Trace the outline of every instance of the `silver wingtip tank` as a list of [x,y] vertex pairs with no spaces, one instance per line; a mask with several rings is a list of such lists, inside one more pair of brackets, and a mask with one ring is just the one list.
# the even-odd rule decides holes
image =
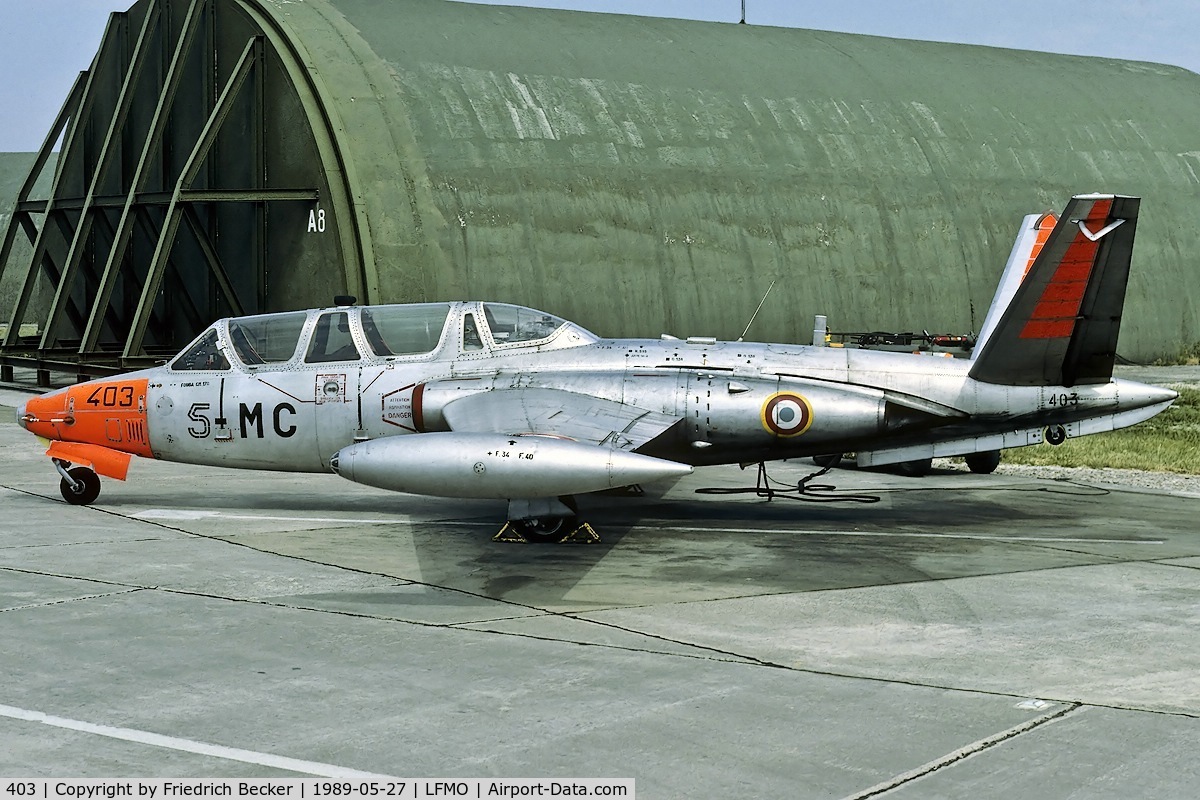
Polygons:
[[685,476],[694,470],[688,465],[621,450],[545,436],[445,432],[383,438],[344,447],[330,459],[330,469],[350,481],[389,490],[432,496],[508,499],[578,494]]

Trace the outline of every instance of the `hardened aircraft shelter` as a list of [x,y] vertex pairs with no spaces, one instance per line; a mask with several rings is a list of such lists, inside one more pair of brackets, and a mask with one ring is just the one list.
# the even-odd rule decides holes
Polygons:
[[371,303],[480,298],[543,308],[607,335],[738,335],[771,285],[750,337],[807,343],[818,312],[840,330],[923,327],[961,334],[978,328],[1022,215],[1061,207],[1071,194],[1098,190],[1145,197],[1120,353],[1136,360],[1172,354],[1200,339],[1200,288],[1195,263],[1200,247],[1200,75],[1170,66],[801,30],[417,0],[142,0],[112,17],[89,70],[81,74],[14,195],[0,250],[0,360],[91,374],[143,365],[178,349],[215,317],[328,304],[337,293]]

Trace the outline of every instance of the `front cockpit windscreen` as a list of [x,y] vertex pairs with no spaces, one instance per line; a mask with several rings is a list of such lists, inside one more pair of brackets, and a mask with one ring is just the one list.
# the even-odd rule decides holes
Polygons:
[[445,303],[377,306],[362,309],[360,317],[364,336],[375,355],[380,357],[420,355],[429,353],[436,349],[440,341],[451,306]]
[[505,345],[543,340],[548,338],[564,325],[568,324],[566,320],[544,312],[525,307],[505,304],[483,303],[484,314],[493,339],[497,345]]
[[294,354],[308,316],[306,312],[291,312],[231,319],[227,324],[230,340],[239,359],[247,365],[257,365],[290,361]]
[[178,371],[209,371],[230,370],[230,363],[220,349],[218,342],[218,334],[216,328],[211,328],[171,361],[171,369]]

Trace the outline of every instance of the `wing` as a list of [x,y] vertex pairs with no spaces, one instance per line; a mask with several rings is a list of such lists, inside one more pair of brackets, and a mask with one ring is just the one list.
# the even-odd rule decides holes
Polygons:
[[660,436],[680,421],[677,417],[602,398],[562,390],[545,388],[495,390],[471,395],[446,403],[441,415],[454,432],[490,432],[508,434],[530,433],[565,437],[573,440],[605,445],[622,450],[635,450]]

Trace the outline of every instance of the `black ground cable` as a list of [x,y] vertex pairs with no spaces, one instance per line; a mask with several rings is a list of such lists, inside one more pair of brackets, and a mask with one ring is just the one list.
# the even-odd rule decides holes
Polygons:
[[1114,361],[1118,364],[1123,366],[1144,367],[1148,367],[1153,365],[1134,361],[1122,356],[1118,353],[1114,353]]
[[[902,494],[920,491],[935,491],[946,487],[898,487],[877,489],[878,494],[833,494],[837,486],[830,484],[809,484],[812,480],[830,471],[834,465],[827,466],[803,478],[794,486],[772,478],[767,474],[764,462],[759,462],[756,487],[704,487],[693,490],[698,494],[728,495],[752,493],[769,501],[777,497],[784,499],[812,502],[844,502],[869,504],[879,502],[882,494]],[[1032,486],[1028,487],[1006,486],[989,487],[996,491],[1058,494],[1076,497],[1103,496],[1110,495],[1112,490],[1064,478],[1052,478],[1052,482],[1083,491],[1076,491],[1055,486]],[[776,489],[772,484],[782,487]]]
[[722,495],[752,493],[769,501],[777,497],[797,501],[830,503],[835,502],[844,502],[869,504],[879,502],[882,498],[876,495],[856,494],[832,494],[837,488],[831,484],[810,484],[810,481],[827,473],[834,465],[829,465],[801,479],[795,486],[773,479],[767,474],[765,462],[759,462],[756,487],[704,487],[696,489],[694,493]]

